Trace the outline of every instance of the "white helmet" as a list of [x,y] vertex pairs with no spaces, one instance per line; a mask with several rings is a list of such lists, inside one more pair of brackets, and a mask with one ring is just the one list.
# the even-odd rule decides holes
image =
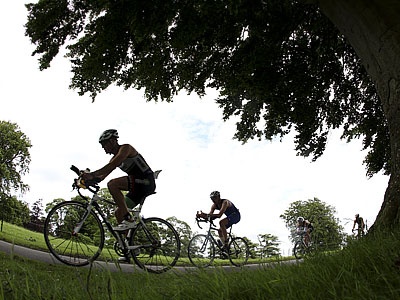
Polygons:
[[301,223],[304,222],[304,218],[302,217],[298,217],[297,220],[297,222]]
[[109,130],[105,130],[101,135],[99,139],[99,143],[100,143],[107,140],[111,138],[119,138],[117,130],[113,129],[107,129]]

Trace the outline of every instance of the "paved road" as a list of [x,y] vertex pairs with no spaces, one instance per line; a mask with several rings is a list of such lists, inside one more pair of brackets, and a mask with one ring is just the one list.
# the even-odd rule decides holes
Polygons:
[[[56,259],[48,252],[36,250],[16,245],[0,240],[0,251],[6,253],[10,255],[16,255],[50,264],[60,264],[64,265]],[[120,271],[129,273],[136,272],[144,272],[143,270],[132,264],[119,264],[97,261],[93,264],[96,269],[106,269],[115,272]],[[254,264],[245,266],[246,268],[255,269],[269,267],[278,265],[276,263],[271,263],[262,265]],[[194,267],[174,267],[173,270],[180,271],[193,271],[198,269]],[[242,269],[231,266],[224,266],[222,268],[228,271],[240,270]],[[292,261],[288,261],[280,262],[285,264],[290,263],[298,263],[294,260]],[[90,266],[84,266],[88,268]],[[209,268],[210,270],[213,268]]]
[[[16,245],[0,240],[0,251],[4,252],[10,255],[16,255],[34,260],[35,260],[50,264],[58,264],[65,265],[59,261],[52,256],[49,252],[41,251]],[[94,267],[100,269],[107,269],[111,271],[121,271],[125,272],[144,271],[139,268],[131,264],[119,264],[100,262],[94,262]]]

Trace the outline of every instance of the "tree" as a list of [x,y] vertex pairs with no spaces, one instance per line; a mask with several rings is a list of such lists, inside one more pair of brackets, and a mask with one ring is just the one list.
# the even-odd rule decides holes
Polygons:
[[[193,235],[191,229],[190,225],[185,222],[180,220],[175,217],[168,217],[166,220],[171,223],[178,233],[181,243],[181,249],[187,249],[189,244],[189,242]],[[187,251],[184,251],[180,254],[183,256],[187,256]]]
[[296,235],[294,230],[296,226],[297,218],[301,216],[311,222],[314,228],[312,235],[318,237],[318,242],[323,242],[326,244],[337,246],[339,247],[342,242],[344,237],[343,228],[339,223],[339,220],[335,217],[336,211],[334,207],[327,204],[316,198],[305,201],[299,200],[291,203],[288,209],[282,214],[280,216],[284,221],[286,226],[291,232],[289,238],[294,244],[296,237]]
[[14,196],[8,197],[2,202],[1,209],[2,221],[8,222],[19,226],[23,226],[29,222],[30,218],[29,213],[29,209],[28,204],[19,200]]
[[329,130],[340,128],[344,131],[342,137],[348,140],[363,137],[363,147],[369,151],[365,159],[368,177],[380,171],[391,174],[388,187],[376,224],[383,227],[392,226],[400,222],[400,167],[399,145],[400,135],[399,105],[400,55],[400,2],[396,0],[319,0],[260,0],[174,1],[170,0],[125,1],[42,0],[35,4],[28,4],[28,20],[25,33],[37,47],[33,55],[39,55],[40,69],[47,69],[64,44],[71,62],[73,75],[70,87],[78,90],[79,95],[89,93],[93,99],[110,85],[114,84],[128,88],[143,88],[147,99],[172,101],[175,94],[182,89],[204,95],[207,88],[214,88],[220,92],[217,102],[223,110],[223,119],[238,117],[235,138],[243,142],[253,139],[280,137],[294,131],[296,148],[299,155],[310,156],[315,160],[323,154]]
[[23,183],[21,177],[29,172],[30,155],[29,150],[31,146],[30,140],[26,136],[25,134],[21,132],[17,124],[4,121],[0,121],[0,195],[8,195],[12,190],[26,192],[29,188],[29,186]]
[[30,220],[29,224],[26,224],[26,228],[36,231],[41,232],[43,231],[44,218],[43,213],[43,199],[39,199],[33,203],[32,207],[30,211]]
[[278,237],[271,234],[258,234],[257,238],[258,237],[260,248],[259,250],[262,257],[266,257],[277,256],[280,254],[279,244]]
[[10,196],[9,197],[11,190],[25,192],[29,189],[28,185],[23,183],[21,177],[29,171],[30,156],[29,149],[31,145],[30,141],[25,134],[21,132],[17,124],[3,121],[0,121],[0,202],[2,209],[2,221],[1,230],[2,228],[3,222],[5,215],[5,210],[8,203],[12,200]]
[[31,211],[31,221],[36,222],[40,221],[42,219],[43,215],[43,199],[40,199],[33,203]]

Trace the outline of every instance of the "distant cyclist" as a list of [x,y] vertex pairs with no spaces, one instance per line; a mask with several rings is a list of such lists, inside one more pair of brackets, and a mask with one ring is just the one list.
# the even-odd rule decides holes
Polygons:
[[[103,167],[91,173],[83,174],[83,180],[94,180],[98,182],[103,180],[113,171],[118,167],[123,171],[127,173],[127,176],[111,179],[107,184],[109,191],[118,207],[115,212],[116,219],[119,225],[113,228],[115,231],[124,231],[135,226],[131,215],[128,211],[128,207],[132,208],[139,204],[142,199],[155,191],[155,181],[153,171],[141,155],[134,147],[128,144],[119,145],[118,140],[119,136],[117,130],[113,129],[108,129],[103,132],[99,138],[99,142],[106,153],[114,155],[110,161]],[[129,191],[124,198],[122,191]]]
[[311,232],[312,232],[314,228],[311,222],[302,217],[298,217],[297,219],[296,230],[297,234],[304,233],[304,241],[307,246],[309,246],[311,239]]
[[[196,217],[200,217],[206,219],[209,217],[212,219],[219,218],[224,214],[227,216],[219,221],[220,228],[218,229],[218,233],[221,240],[225,249],[228,249],[227,229],[240,221],[241,217],[239,210],[235,206],[232,202],[226,199],[221,199],[219,191],[213,191],[210,195],[210,197],[213,202],[209,213],[207,214],[201,212],[197,212]],[[215,209],[220,211],[218,213],[214,213]]]
[[360,214],[356,214],[355,217],[355,221],[354,219],[352,231],[354,232],[355,228],[356,224],[357,226],[357,238],[364,236],[365,232],[364,233],[365,226],[363,218],[358,215]]

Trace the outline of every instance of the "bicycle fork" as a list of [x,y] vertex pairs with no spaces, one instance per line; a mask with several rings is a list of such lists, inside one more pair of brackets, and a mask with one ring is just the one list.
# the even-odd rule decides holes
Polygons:
[[76,225],[73,230],[72,234],[73,236],[77,236],[79,233],[82,227],[84,222],[85,222],[91,211],[93,206],[91,202],[90,202],[86,209],[85,213],[82,218]]

